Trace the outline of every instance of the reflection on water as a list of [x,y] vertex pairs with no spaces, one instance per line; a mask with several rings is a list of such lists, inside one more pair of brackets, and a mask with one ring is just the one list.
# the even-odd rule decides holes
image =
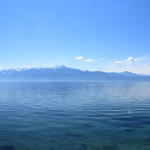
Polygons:
[[86,82],[49,82],[45,83],[0,83],[0,150],[149,150],[150,148],[150,83],[146,82]]

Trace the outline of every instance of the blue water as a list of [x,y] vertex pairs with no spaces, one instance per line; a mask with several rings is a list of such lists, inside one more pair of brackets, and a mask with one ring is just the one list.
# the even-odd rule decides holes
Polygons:
[[150,150],[150,83],[146,82],[70,82],[47,82],[39,83],[0,83],[0,150]]

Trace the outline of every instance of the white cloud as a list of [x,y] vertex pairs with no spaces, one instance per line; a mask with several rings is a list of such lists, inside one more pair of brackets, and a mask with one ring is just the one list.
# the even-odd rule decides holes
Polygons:
[[120,72],[127,71],[137,73],[150,74],[150,58],[148,57],[140,57],[136,58],[131,56],[123,60],[118,60],[113,62],[109,64],[108,70],[110,71],[111,70],[115,72]]
[[[124,59],[117,60],[112,62],[105,62],[107,61],[102,62],[103,58],[96,59],[88,58],[84,58],[83,56],[79,56],[74,58],[76,59],[76,60],[82,64],[82,67],[86,67],[85,68],[90,66],[91,68],[90,70],[99,70],[109,72],[120,72],[127,71],[135,73],[144,74],[150,74],[150,57],[136,57],[130,56]],[[95,66],[100,66],[96,68],[98,69],[91,69],[94,68],[95,68]]]
[[74,58],[77,60],[83,60],[84,59],[83,56],[78,56]]
[[94,60],[90,58],[85,59],[83,56],[79,56],[75,57],[75,59],[81,62],[88,63],[95,61]]
[[134,57],[130,56],[131,57],[128,57],[126,61],[129,62],[134,62],[135,61]]
[[115,61],[115,64],[118,65],[130,65],[135,63],[141,60],[141,58],[135,58],[131,56],[130,55],[127,59],[123,60]]
[[131,56],[129,57],[128,57],[126,61],[130,63],[134,62],[138,62],[139,60],[139,58],[135,58]]
[[85,59],[84,62],[87,63],[95,61],[92,59]]

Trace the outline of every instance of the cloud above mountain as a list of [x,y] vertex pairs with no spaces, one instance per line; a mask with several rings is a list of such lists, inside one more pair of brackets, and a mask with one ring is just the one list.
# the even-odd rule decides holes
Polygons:
[[113,60],[115,61],[109,61],[108,59],[100,58],[98,59],[94,58],[88,58],[81,56],[79,56],[75,57],[76,61],[80,63],[79,66],[80,64],[79,68],[91,68],[88,70],[97,71],[114,72],[122,72],[127,71],[140,74],[150,74],[150,57],[146,56],[136,57],[131,55],[123,59]]
[[93,60],[95,59],[88,58],[86,59],[82,56],[78,56],[76,57],[75,58],[75,59],[81,62],[88,63],[95,61]]
[[84,59],[83,56],[79,56],[75,57],[75,59],[80,61]]
[[130,55],[127,59],[123,60],[121,60],[115,61],[115,64],[120,65],[126,65],[130,64],[135,63],[141,60],[141,58],[135,58],[131,56]]
[[127,58],[122,60],[118,60],[110,63],[110,65],[114,71],[118,72],[119,71],[128,71],[138,73],[150,74],[150,65],[149,61],[150,59],[147,57],[136,57],[130,56]]

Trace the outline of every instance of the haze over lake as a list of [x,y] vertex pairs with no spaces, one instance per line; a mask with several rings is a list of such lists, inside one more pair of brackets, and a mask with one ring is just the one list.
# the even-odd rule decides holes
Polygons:
[[150,148],[150,95],[150,82],[116,82],[108,81],[106,82],[38,82],[32,83],[28,82],[12,83],[0,83],[0,150],[149,150]]

